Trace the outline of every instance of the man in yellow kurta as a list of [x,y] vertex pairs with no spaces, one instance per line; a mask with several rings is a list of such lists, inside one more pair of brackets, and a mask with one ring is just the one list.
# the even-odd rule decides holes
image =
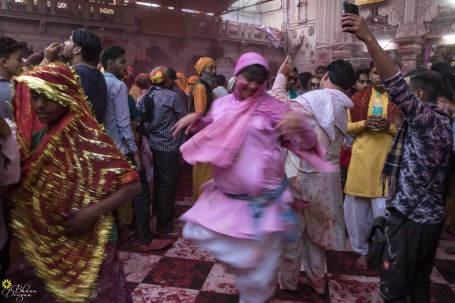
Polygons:
[[[216,71],[216,63],[212,58],[206,57],[201,57],[197,62],[194,68],[199,76],[199,80],[190,91],[189,96],[189,112],[197,112],[205,114],[208,112],[214,99],[213,91],[210,85],[212,78]],[[212,178],[212,168],[210,164],[206,163],[196,163],[193,167],[193,198],[195,202],[201,194],[200,187]]]
[[374,218],[385,215],[385,194],[381,180],[381,174],[388,151],[394,136],[397,131],[397,127],[401,122],[401,113],[393,103],[389,103],[388,96],[383,87],[376,69],[373,65],[370,75],[373,87],[368,87],[358,92],[351,97],[355,107],[349,111],[347,134],[355,137],[352,146],[352,155],[349,167],[345,189],[346,196],[344,203],[345,221],[351,244],[353,250],[360,255],[356,262],[356,266],[361,269],[368,269],[367,255],[368,251],[367,235]]

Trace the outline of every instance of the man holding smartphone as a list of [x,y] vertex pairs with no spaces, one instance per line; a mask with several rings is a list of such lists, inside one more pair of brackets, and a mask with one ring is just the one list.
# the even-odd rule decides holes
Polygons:
[[[444,218],[444,181],[452,146],[451,113],[447,107],[437,101],[442,85],[442,78],[436,73],[423,69],[413,71],[403,76],[386,54],[368,28],[364,19],[353,14],[342,14],[342,30],[356,35],[358,39],[364,42],[382,80],[383,85],[390,97],[403,113],[404,120],[393,142],[387,159],[394,160],[384,165],[383,176],[388,180],[389,194],[386,200],[386,208],[391,213],[387,216],[385,233],[388,237],[381,264],[379,291],[385,302],[407,302],[408,295],[411,302],[430,302],[430,277],[435,258],[436,250]],[[420,203],[413,209],[416,202]]]

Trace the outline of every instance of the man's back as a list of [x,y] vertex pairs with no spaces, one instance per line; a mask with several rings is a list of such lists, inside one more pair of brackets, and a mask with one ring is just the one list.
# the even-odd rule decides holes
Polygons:
[[419,205],[410,215],[408,219],[421,224],[437,224],[442,222],[444,218],[444,178],[452,148],[452,133],[450,119],[437,111],[436,104],[425,103],[414,96],[401,75],[398,75],[390,79],[384,80],[385,87],[402,112],[408,125],[404,139],[403,151],[395,194],[387,198],[387,207],[392,207],[403,214],[416,202],[432,178],[436,174],[435,181]]
[[106,106],[107,98],[107,88],[105,79],[102,73],[97,69],[84,64],[79,64],[75,66],[75,71],[79,76],[81,80],[82,87],[83,87],[88,100],[91,104],[94,115],[98,122],[103,123],[104,115]]
[[[150,136],[149,143],[152,149],[159,151],[174,152],[178,152],[180,146],[183,142],[183,137],[181,133],[177,139],[173,139],[171,128],[176,122],[188,113],[187,109],[185,108],[184,103],[175,91],[158,87],[152,89],[145,95],[139,99],[138,104],[139,110],[144,111],[144,107],[146,110],[151,107],[144,104],[144,100],[149,99],[145,102],[153,101],[153,115],[151,124],[148,128],[150,132]],[[153,98],[153,99],[146,98],[147,95]],[[149,113],[145,112],[146,116]]]

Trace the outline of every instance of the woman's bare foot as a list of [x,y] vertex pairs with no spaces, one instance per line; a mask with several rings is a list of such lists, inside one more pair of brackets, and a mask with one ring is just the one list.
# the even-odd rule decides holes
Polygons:
[[300,279],[303,284],[308,286],[319,295],[325,295],[326,291],[325,282],[326,284],[325,279],[324,279],[317,284],[312,282],[310,278],[305,276],[306,277],[304,277]]
[[355,265],[356,267],[362,270],[368,270],[368,257],[366,255],[362,255],[356,260]]

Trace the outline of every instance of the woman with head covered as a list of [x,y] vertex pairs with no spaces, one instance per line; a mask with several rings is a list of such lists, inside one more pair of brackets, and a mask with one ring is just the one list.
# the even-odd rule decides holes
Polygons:
[[30,297],[24,297],[24,302],[113,302],[126,303],[132,301],[127,287],[122,265],[117,256],[116,243],[117,235],[111,212],[139,192],[138,175],[130,166],[106,132],[101,129],[91,112],[78,77],[66,64],[57,63],[34,68],[15,78],[16,92],[13,105],[18,139],[22,160],[21,182],[12,190],[12,226],[26,259],[22,259],[12,273],[11,280],[20,285],[27,285],[38,292]]
[[179,121],[174,127],[174,135],[184,128],[186,132],[202,129],[181,147],[182,157],[190,163],[205,162],[213,165],[213,179],[203,185],[203,192],[198,201],[181,219],[186,222],[183,232],[184,237],[193,241],[227,266],[228,270],[237,275],[237,286],[240,292],[240,302],[264,303],[272,297],[275,291],[277,274],[285,235],[292,235],[295,217],[290,206],[293,199],[287,187],[287,180],[284,170],[284,160],[287,148],[306,160],[323,169],[330,169],[329,165],[323,160],[324,150],[318,142],[316,135],[303,114],[292,112],[289,106],[266,94],[268,67],[266,60],[261,55],[254,53],[246,53],[240,57],[235,69],[236,83],[234,93],[218,99],[214,102],[211,110],[206,116],[196,113],[190,114]]

